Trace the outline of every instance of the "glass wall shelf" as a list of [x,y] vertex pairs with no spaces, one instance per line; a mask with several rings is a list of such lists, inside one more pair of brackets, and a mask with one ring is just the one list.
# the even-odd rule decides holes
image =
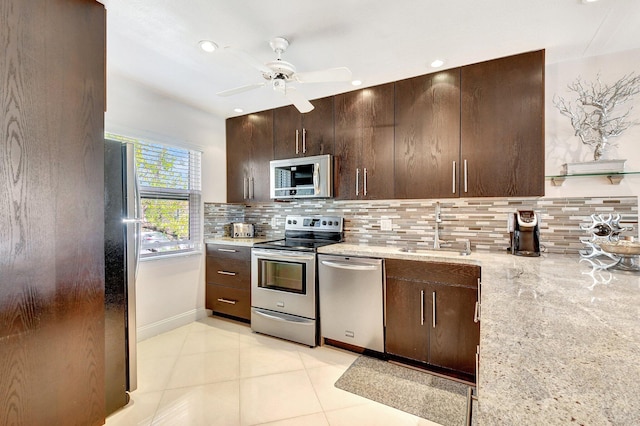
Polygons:
[[616,185],[620,183],[625,176],[634,175],[640,175],[640,172],[624,172],[618,173],[606,172],[601,173],[590,173],[578,174],[556,175],[545,176],[545,178],[550,180],[553,186],[561,186],[567,178],[580,177],[593,177],[602,176],[607,178],[611,184]]

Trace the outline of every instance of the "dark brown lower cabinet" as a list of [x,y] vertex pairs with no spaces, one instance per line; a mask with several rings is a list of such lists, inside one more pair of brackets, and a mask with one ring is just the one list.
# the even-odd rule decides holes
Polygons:
[[251,294],[250,290],[251,278],[251,248],[231,245],[206,244],[206,282],[205,307],[216,313],[234,317],[243,320],[250,321],[250,314]]
[[479,342],[479,323],[475,321],[480,266],[432,262],[386,259],[386,353],[440,369],[445,374],[449,371],[468,376],[475,376],[475,358],[477,346]]

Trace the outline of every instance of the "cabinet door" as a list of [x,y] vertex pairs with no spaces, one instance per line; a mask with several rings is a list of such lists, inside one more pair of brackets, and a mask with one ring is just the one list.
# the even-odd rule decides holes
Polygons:
[[329,154],[334,154],[335,135],[334,132],[334,97],[323,98],[310,101],[314,106],[313,110],[302,115],[302,155],[307,156]]
[[227,166],[227,202],[232,203],[243,203],[248,196],[248,185],[247,180],[250,173],[250,145],[249,141],[252,127],[248,116],[238,117],[226,119],[226,144]]
[[394,84],[390,83],[362,90],[362,140],[360,158],[361,174],[361,198],[368,199],[389,199],[394,197],[394,163],[393,159],[394,153]]
[[460,69],[455,69],[396,82],[395,109],[395,198],[449,198],[458,196],[460,135]]
[[248,201],[262,201],[269,200],[269,163],[273,156],[273,111],[264,111],[258,113],[227,119],[226,124],[227,139],[226,143],[227,153],[227,203],[240,203]]
[[250,201],[266,201],[270,200],[270,162],[273,158],[273,110],[256,113],[251,115],[254,123],[253,130],[250,141],[251,141],[250,156],[251,160],[250,179]]
[[429,329],[430,323],[427,318],[429,310],[428,305],[429,301],[425,299],[426,295],[425,288],[422,283],[388,276],[386,282],[386,329],[385,352],[421,362],[428,362],[429,344]]
[[274,159],[279,159],[294,158],[302,154],[301,140],[302,122],[300,112],[292,105],[274,109]]
[[477,298],[477,289],[468,287],[448,285],[431,285],[428,289],[428,295],[431,299],[431,318],[429,322],[431,326],[430,332],[429,363],[440,367],[475,375],[475,359],[476,347],[479,341],[479,334],[480,330],[479,323],[474,323],[474,317]]
[[537,51],[462,67],[461,76],[461,160],[467,162],[467,185],[462,184],[461,196],[485,197],[502,196],[507,197],[544,195],[544,51]]
[[356,170],[359,166],[362,137],[361,91],[354,91],[341,94],[335,96],[335,154],[334,183],[335,199],[356,199],[355,185],[356,181]]
[[336,194],[337,199],[384,199],[393,197],[393,176],[394,172],[393,155],[394,126],[393,105],[393,83],[335,96],[335,114]]
[[334,107],[333,96],[310,101],[315,106],[312,111],[302,114],[293,106],[282,107],[274,110],[274,159],[281,159],[334,153]]

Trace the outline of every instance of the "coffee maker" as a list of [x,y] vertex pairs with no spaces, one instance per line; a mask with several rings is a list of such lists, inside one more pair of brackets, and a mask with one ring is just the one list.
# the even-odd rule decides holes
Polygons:
[[530,257],[540,256],[539,227],[539,218],[533,210],[520,210],[515,213],[509,215],[508,227],[510,234],[510,240],[511,246],[509,249],[512,254],[522,256],[532,256]]

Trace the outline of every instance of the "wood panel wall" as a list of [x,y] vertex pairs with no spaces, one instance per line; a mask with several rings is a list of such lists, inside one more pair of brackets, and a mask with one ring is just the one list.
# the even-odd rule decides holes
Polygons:
[[104,6],[91,0],[0,0],[0,181],[0,425],[87,425],[104,423],[104,336],[103,145],[105,90],[105,45],[106,23]]

